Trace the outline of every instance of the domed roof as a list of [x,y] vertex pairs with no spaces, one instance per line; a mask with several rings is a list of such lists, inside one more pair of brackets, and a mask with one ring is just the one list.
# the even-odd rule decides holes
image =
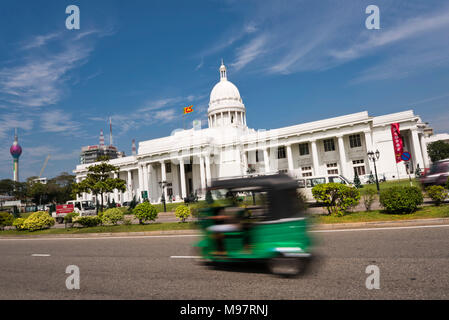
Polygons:
[[220,80],[213,88],[210,95],[209,112],[219,109],[223,111],[222,109],[231,108],[235,109],[236,108],[240,109],[244,109],[244,107],[238,88],[231,82],[227,80],[226,66],[222,63],[219,70],[220,72]]
[[222,80],[215,85],[212,90],[210,96],[210,102],[213,102],[217,100],[224,99],[237,99],[235,100],[241,101],[241,99],[239,91],[237,87],[231,82],[226,79]]

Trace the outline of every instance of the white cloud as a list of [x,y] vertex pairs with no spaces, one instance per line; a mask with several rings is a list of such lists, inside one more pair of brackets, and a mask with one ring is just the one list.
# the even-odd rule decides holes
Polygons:
[[0,115],[0,139],[4,139],[11,136],[11,142],[13,137],[13,133],[15,128],[25,130],[27,131],[33,129],[33,120],[25,117],[23,115],[16,113],[11,113],[5,114]]
[[81,127],[79,123],[71,119],[71,115],[61,110],[51,110],[53,111],[48,111],[41,114],[40,119],[40,123],[41,129],[45,132],[59,133],[63,134],[68,135],[80,132],[80,127]]
[[56,33],[52,33],[45,35],[40,35],[36,36],[25,44],[24,44],[22,48],[23,50],[27,50],[41,47],[47,44],[49,41],[57,39],[61,34],[62,33],[58,32]]
[[236,61],[230,64],[237,70],[239,70],[255,59],[264,52],[265,45],[267,40],[265,35],[260,35],[252,40],[246,45],[242,47],[237,50],[237,54]]

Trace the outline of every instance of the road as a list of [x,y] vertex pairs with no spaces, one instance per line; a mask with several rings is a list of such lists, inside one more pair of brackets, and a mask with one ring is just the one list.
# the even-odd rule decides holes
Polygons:
[[[266,272],[264,268],[256,266],[232,267],[219,270],[203,267],[190,258],[175,258],[171,256],[189,256],[194,254],[191,245],[199,238],[195,236],[174,236],[90,239],[52,239],[0,240],[0,299],[449,299],[449,226],[420,227],[314,232],[316,251],[321,257],[311,272],[301,278],[287,279],[276,277]],[[64,271],[68,265],[77,265],[80,269],[80,290],[66,290],[65,282],[68,275]],[[365,286],[366,275],[365,270],[368,265],[377,265],[380,270],[380,289],[367,290]],[[45,256],[31,256],[38,253]]]

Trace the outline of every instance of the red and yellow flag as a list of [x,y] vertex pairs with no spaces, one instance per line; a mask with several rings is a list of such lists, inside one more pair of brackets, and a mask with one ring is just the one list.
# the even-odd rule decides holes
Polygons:
[[194,111],[193,109],[193,105],[186,107],[184,107],[184,114],[190,113]]

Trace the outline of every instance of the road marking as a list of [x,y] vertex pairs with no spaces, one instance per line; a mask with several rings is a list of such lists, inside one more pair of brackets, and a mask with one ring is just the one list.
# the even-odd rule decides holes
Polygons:
[[179,259],[197,259],[202,257],[200,256],[170,256],[170,258]]
[[[8,239],[4,238],[0,238],[0,241],[37,241],[48,240],[52,241],[67,240],[98,240],[121,239],[125,240],[128,239],[133,239],[156,238],[168,238],[191,237],[197,237],[202,235],[200,234],[191,234],[187,235],[165,235],[143,236],[129,236],[103,237],[69,238],[61,238],[57,237],[51,238],[32,238],[28,239],[24,238],[14,238]],[[405,229],[435,228],[449,227],[449,223],[444,225],[427,225],[415,226],[393,227],[381,227],[363,228],[324,230],[314,230],[308,231],[314,233],[320,233],[343,232],[366,231],[398,230]]]
[[52,255],[48,254],[33,254],[30,256],[39,257],[48,257]]

